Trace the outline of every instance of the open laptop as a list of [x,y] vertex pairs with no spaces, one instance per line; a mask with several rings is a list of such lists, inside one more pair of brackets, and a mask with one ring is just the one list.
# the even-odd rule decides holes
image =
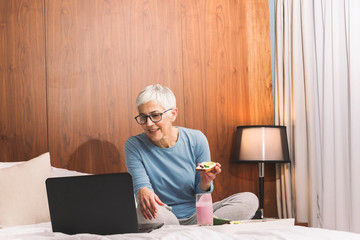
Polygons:
[[155,228],[162,227],[159,225],[146,226],[139,230],[136,212],[132,181],[130,174],[126,173],[115,173],[113,174],[87,175],[70,177],[50,178],[46,179],[46,185],[52,228],[53,232],[60,232],[70,234],[86,233],[103,235],[144,232],[148,232]]

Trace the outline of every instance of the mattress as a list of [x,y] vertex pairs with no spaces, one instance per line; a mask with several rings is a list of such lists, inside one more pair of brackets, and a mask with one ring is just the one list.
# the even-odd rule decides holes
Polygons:
[[274,221],[270,224],[257,222],[251,223],[241,223],[237,225],[227,225],[206,227],[196,226],[165,226],[149,233],[123,234],[102,236],[91,234],[84,234],[68,235],[60,233],[53,233],[51,229],[51,223],[49,222],[31,225],[19,226],[5,228],[0,230],[0,239],[5,240],[9,240],[22,239],[26,240],[39,239],[50,239],[65,240],[70,239],[99,240],[142,240],[154,239],[171,240],[184,240],[188,239],[199,240],[213,240],[218,239],[225,240],[229,239],[274,240],[282,240],[286,239],[299,240],[336,240],[340,239],[343,240],[360,240],[360,235],[354,233],[316,228],[297,226],[292,225],[288,223],[284,224],[280,219],[279,221]]

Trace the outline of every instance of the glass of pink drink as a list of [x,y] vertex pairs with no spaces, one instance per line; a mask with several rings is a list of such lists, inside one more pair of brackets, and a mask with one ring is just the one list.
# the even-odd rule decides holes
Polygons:
[[213,225],[213,209],[212,202],[211,193],[202,193],[200,194],[196,194],[196,209],[197,221],[198,225],[203,226],[209,225]]

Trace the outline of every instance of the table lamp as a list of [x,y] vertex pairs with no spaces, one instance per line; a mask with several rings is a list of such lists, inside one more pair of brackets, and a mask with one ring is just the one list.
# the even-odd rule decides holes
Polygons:
[[290,163],[286,130],[286,126],[260,125],[248,125],[246,126],[238,126],[236,132],[235,148],[234,149],[233,162],[238,163],[259,163],[259,190],[260,198],[259,209],[258,218],[263,218],[264,200],[264,163]]

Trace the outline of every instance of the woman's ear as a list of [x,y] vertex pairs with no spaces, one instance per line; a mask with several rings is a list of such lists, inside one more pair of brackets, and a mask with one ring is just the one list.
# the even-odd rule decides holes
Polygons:
[[171,121],[174,122],[176,120],[178,112],[178,109],[177,108],[173,108],[171,111]]

